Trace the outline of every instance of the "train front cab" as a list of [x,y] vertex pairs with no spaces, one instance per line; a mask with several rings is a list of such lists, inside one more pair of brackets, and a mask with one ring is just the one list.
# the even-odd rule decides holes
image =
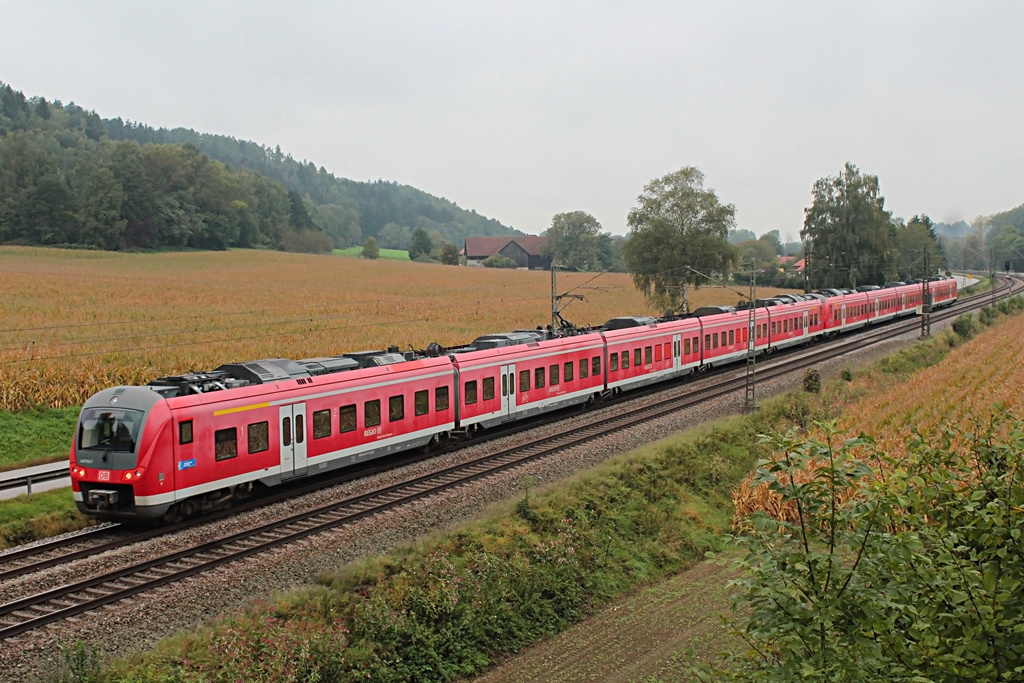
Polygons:
[[603,359],[604,345],[600,334],[588,334],[490,349],[453,353],[453,361],[457,374],[458,427],[464,429],[495,426],[510,421],[585,402],[604,391]]
[[148,519],[162,517],[174,500],[173,464],[171,460],[172,436],[171,417],[166,402],[160,394],[145,387],[118,387],[104,390],[87,400],[81,412],[70,455],[70,464],[73,498],[80,512],[112,519]]

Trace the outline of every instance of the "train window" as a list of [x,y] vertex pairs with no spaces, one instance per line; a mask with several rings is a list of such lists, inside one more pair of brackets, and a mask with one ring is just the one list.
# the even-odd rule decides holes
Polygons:
[[[660,361],[662,358],[662,348],[660,344],[659,345],[655,345],[654,350],[655,353],[654,358],[655,361]],[[665,344],[665,354],[667,358],[669,354],[668,348],[668,344]]]
[[389,398],[389,421],[393,422],[404,420],[404,395],[397,395]]
[[475,404],[477,401],[477,382],[473,380],[465,382],[464,389],[464,404],[467,405]]
[[712,339],[712,349],[717,349],[719,344],[719,337],[717,333],[714,333],[711,335]]
[[[653,362],[653,350],[651,346],[646,346],[644,349],[644,363],[649,364]],[[638,354],[640,349],[637,349]]]
[[735,343],[735,339],[734,334],[736,333],[732,330],[729,330],[728,334],[729,340],[729,345],[733,345]]
[[545,385],[545,367],[539,367],[535,368],[534,375],[534,382],[535,388],[543,388]]
[[628,350],[626,350],[621,352],[620,359],[620,366],[623,370],[629,368],[630,364],[630,355]]
[[564,362],[563,373],[563,377],[565,382],[569,382],[573,380],[574,374],[574,366],[572,361]]
[[179,423],[179,444],[188,444],[193,442],[193,422],[190,420]]
[[690,338],[686,338],[684,341],[684,355],[689,355],[691,352],[691,345]]
[[509,395],[508,386],[508,380],[510,375],[506,375],[502,374],[502,396],[505,397]]
[[295,440],[297,444],[304,442],[304,417],[301,415],[297,415],[295,421]]
[[287,447],[292,445],[292,435],[291,416],[282,418],[282,441],[284,446]]
[[633,355],[633,366],[640,366],[642,357],[642,348],[635,348]]
[[549,384],[552,386],[559,384],[559,380],[560,370],[558,364],[554,364],[549,366]]
[[711,335],[709,334],[705,334],[704,337],[704,349],[706,350],[711,348]]
[[579,375],[580,379],[588,378],[589,374],[589,360],[584,358],[579,361]]
[[609,372],[618,371],[618,353],[611,353],[609,359]]
[[215,459],[219,461],[236,457],[237,455],[237,428],[233,427],[215,431]]
[[495,396],[495,381],[493,377],[488,377],[483,379],[482,384],[483,396],[483,400],[492,400]]
[[313,433],[314,439],[324,438],[331,435],[331,417],[329,409],[315,411],[313,414]]
[[530,390],[530,370],[524,370],[520,372],[519,382],[520,386],[520,391],[526,392]]
[[601,374],[601,356],[596,356],[592,358],[592,362],[591,375],[596,376]]
[[419,416],[427,414],[429,411],[429,391],[427,390],[416,391],[414,395],[414,407],[415,415]]
[[339,408],[339,433],[355,431],[357,427],[356,412],[356,404],[345,405]]
[[381,411],[380,400],[372,400],[364,403],[364,426],[368,427],[373,426],[381,425]]
[[445,387],[439,387],[435,389],[435,411],[444,411],[449,409],[449,389],[446,385]]
[[269,424],[266,420],[262,422],[248,425],[247,429],[248,451],[251,454],[269,450]]

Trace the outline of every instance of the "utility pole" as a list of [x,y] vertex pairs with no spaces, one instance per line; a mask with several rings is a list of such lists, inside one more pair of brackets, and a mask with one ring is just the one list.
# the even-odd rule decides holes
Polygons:
[[994,255],[995,249],[993,246],[990,250],[990,259],[989,259],[991,283],[991,305],[995,307],[996,301],[996,296],[995,292],[996,288],[995,267],[995,262]]
[[756,271],[755,264],[751,261],[751,271],[748,316],[748,336],[745,392],[744,411],[749,414],[757,409],[755,387],[756,329]]
[[925,246],[923,255],[924,261],[923,298],[922,313],[922,324],[921,337],[925,338],[930,336],[930,316],[932,307],[932,303],[929,284],[930,271],[929,264],[929,250]]
[[812,241],[808,239],[806,249],[805,249],[804,282],[804,292],[805,294],[810,292],[810,287],[809,276],[810,270]]

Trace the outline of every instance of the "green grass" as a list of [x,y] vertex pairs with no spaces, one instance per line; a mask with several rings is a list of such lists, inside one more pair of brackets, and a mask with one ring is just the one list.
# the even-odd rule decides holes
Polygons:
[[[410,261],[409,256],[407,251],[394,249],[381,248],[379,251],[379,258],[383,259],[405,261]],[[362,246],[356,246],[345,249],[336,249],[332,251],[336,255],[354,257],[360,257]]]
[[14,412],[0,411],[0,471],[67,459],[80,409],[78,406],[61,409],[43,409]]
[[23,495],[13,499],[0,501],[0,548],[6,548],[93,525],[93,520],[79,513],[72,499],[70,489],[66,488],[27,495]]

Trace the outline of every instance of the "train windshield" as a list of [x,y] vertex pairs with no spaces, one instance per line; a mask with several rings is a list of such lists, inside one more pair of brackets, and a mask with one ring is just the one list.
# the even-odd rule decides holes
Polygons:
[[78,447],[83,449],[134,452],[144,413],[138,410],[111,408],[91,408],[83,411],[80,422],[79,430]]

